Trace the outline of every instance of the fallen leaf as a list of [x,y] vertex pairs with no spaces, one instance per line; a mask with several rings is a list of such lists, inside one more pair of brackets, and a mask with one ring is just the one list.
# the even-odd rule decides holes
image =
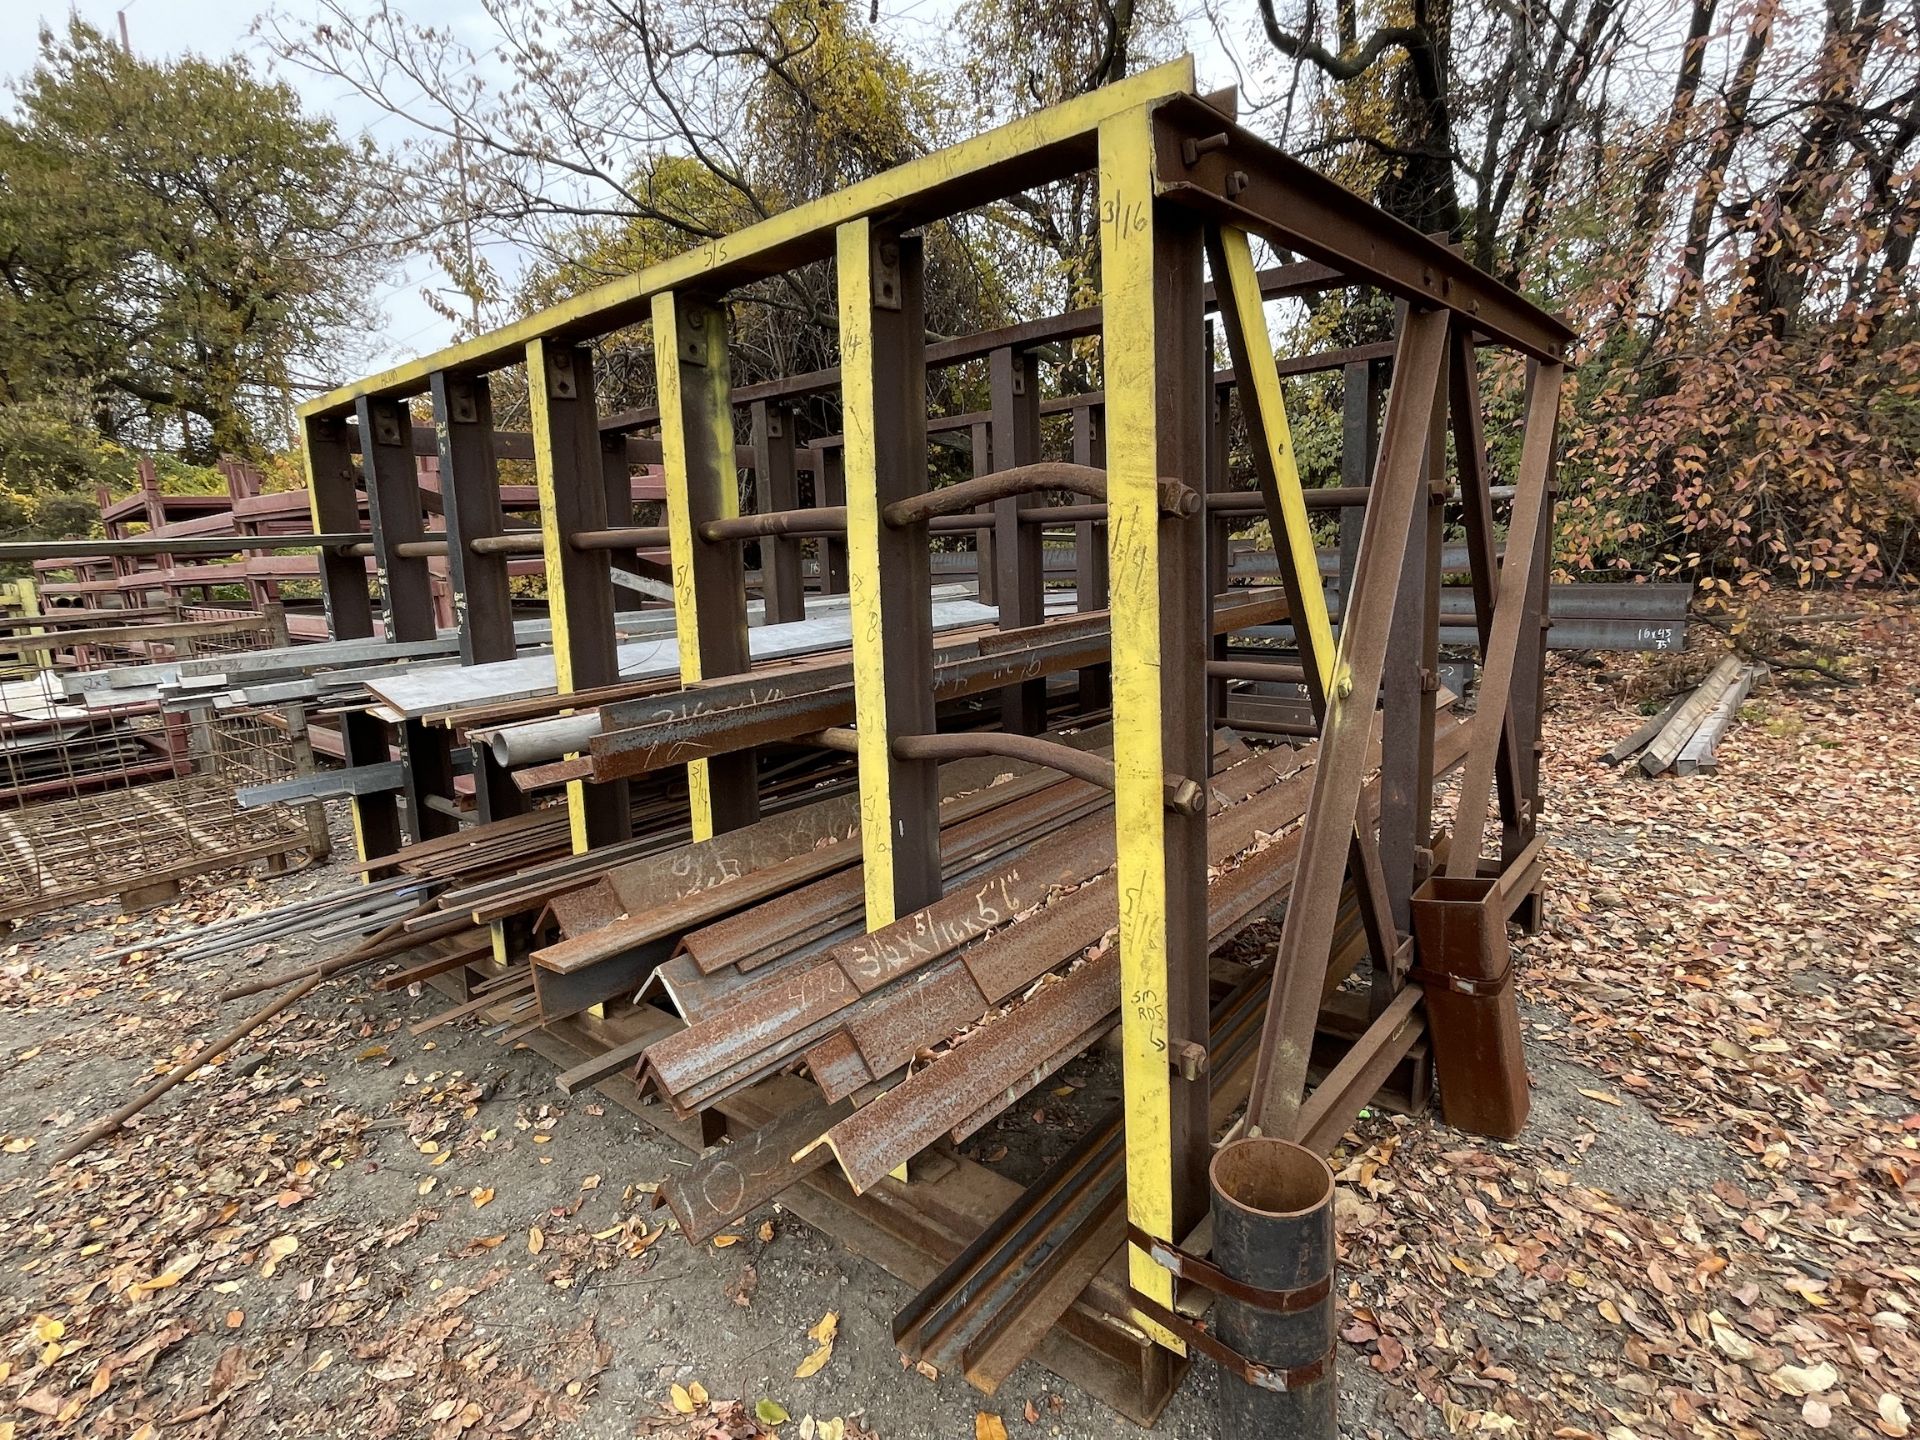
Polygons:
[[1579,1093],[1588,1098],[1615,1106],[1624,1106],[1623,1100],[1610,1092],[1592,1089],[1580,1088]]
[[764,1425],[779,1425],[790,1420],[790,1414],[780,1403],[768,1398],[762,1398],[756,1402],[754,1413],[757,1419]]
[[1839,1381],[1839,1372],[1832,1364],[1823,1361],[1813,1367],[1783,1366],[1773,1372],[1769,1379],[1788,1395],[1799,1397],[1817,1395],[1832,1389]]
[[539,1255],[545,1247],[545,1237],[541,1228],[536,1225],[529,1229],[527,1248],[530,1254]]
[[670,1387],[670,1398],[673,1409],[682,1414],[691,1414],[697,1408],[689,1390],[678,1383],[673,1383]]
[[1901,1440],[1910,1433],[1911,1423],[1908,1413],[1900,1397],[1890,1392],[1883,1392],[1878,1399],[1876,1428],[1886,1435]]
[[974,1428],[975,1440],[1008,1440],[1007,1430],[1000,1416],[987,1412],[976,1412]]
[[269,1242],[265,1250],[265,1260],[259,1271],[263,1278],[271,1277],[275,1272],[282,1261],[297,1251],[299,1247],[299,1241],[293,1236],[289,1234],[277,1237]]
[[480,1187],[469,1192],[474,1209],[482,1208],[494,1199],[495,1193],[494,1189],[490,1187]]

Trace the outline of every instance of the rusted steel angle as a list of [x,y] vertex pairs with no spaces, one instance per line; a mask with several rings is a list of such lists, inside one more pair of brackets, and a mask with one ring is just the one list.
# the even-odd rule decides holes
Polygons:
[[1036,1055],[1045,1063],[1066,1043],[1106,1021],[1118,1003],[1118,954],[1109,951],[1040,991],[1010,1015],[980,1031],[948,1055],[872,1101],[813,1143],[829,1146],[856,1192],[863,1192],[978,1109],[983,1099],[1017,1084],[1034,1070]]
[[[766,962],[771,952],[787,953],[845,923],[863,908],[862,877],[844,872],[776,898],[686,935],[681,945],[704,975],[732,964],[751,970]],[[942,806],[940,847],[943,867],[951,871],[998,853],[1076,816],[1105,807],[1105,797],[1078,780],[1044,784],[1044,772],[983,790]]]
[[850,1102],[831,1103],[815,1100],[782,1117],[704,1151],[688,1169],[662,1183],[657,1195],[677,1219],[682,1234],[690,1243],[703,1243],[735,1220],[772,1199],[807,1174],[831,1162],[824,1150],[796,1160],[794,1156],[830,1127],[854,1112]]
[[[590,742],[591,776],[596,780],[617,779],[848,723],[854,718],[851,664],[824,665],[804,676],[770,677],[765,681],[725,680],[691,685],[672,700],[602,707],[603,731]],[[937,701],[961,698],[1103,661],[1109,648],[1103,617],[1080,616],[1008,633],[995,645],[974,644],[943,646],[936,654],[933,690]],[[1285,613],[1285,601],[1277,592],[1252,592],[1248,597],[1217,608],[1215,622],[1220,633],[1268,623]]]
[[[894,1319],[894,1336],[903,1353],[944,1370],[960,1365],[970,1383],[991,1395],[1082,1295],[1099,1303],[1097,1279],[1123,1240],[1121,1110],[1116,1106],[1101,1119],[1010,1208],[986,1227],[931,1285],[922,1290]],[[1209,1042],[1215,1084],[1210,1119],[1216,1130],[1229,1118],[1221,1097],[1246,1070],[1264,997],[1264,976],[1257,971],[1212,1008]],[[1125,1319],[1125,1299],[1117,1289],[1111,1297],[1111,1313]]]
[[[847,1018],[841,1013],[867,1002],[836,964],[801,939],[801,948],[786,952],[777,963],[748,977],[732,967],[704,977],[688,974],[685,957],[677,957],[662,975],[662,981],[691,1026],[647,1057],[647,1075],[682,1109],[703,1103],[785,1064]],[[949,853],[948,878],[964,881],[978,873],[966,832],[1004,844],[1043,842],[1049,827],[1093,807],[1084,805],[1042,821],[1025,807],[1005,807],[955,830],[960,832]],[[964,998],[953,1028],[980,1014],[989,1003],[975,989]],[[843,930],[858,930],[858,877],[852,877],[843,898],[850,907]],[[1069,957],[1073,952],[1032,951],[1041,971]],[[853,1072],[856,1086],[873,1078],[872,1073]],[[833,966],[834,977],[813,974],[819,966]],[[755,911],[780,910],[781,902]],[[895,1003],[915,996],[889,996]],[[999,834],[981,828],[990,821]]]

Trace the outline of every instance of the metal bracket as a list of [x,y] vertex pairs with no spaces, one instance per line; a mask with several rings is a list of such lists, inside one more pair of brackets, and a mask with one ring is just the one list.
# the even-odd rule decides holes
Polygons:
[[375,442],[383,445],[396,446],[402,444],[400,420],[401,413],[398,401],[372,405],[371,410]]
[[704,303],[687,303],[680,309],[678,327],[678,353],[682,362],[704,368],[710,363],[710,317],[716,313]]
[[478,419],[478,408],[474,388],[475,384],[483,382],[449,380],[445,388],[448,407],[448,420],[457,423],[476,423]]
[[1171,1046],[1169,1056],[1171,1066],[1186,1082],[1196,1082],[1208,1072],[1210,1062],[1208,1050],[1203,1044],[1193,1041],[1183,1041]]
[[873,304],[876,309],[898,312],[902,307],[902,285],[899,247],[897,241],[887,240],[876,245],[872,269]]
[[567,400],[577,398],[578,390],[572,350],[556,346],[548,352],[546,370],[548,394],[551,398]]

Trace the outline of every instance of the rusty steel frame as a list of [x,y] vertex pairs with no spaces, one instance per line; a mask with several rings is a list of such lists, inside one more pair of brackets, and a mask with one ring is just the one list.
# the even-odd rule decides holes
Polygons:
[[[1425,1024],[1408,920],[1411,893],[1436,870],[1531,887],[1538,876],[1539,692],[1555,425],[1568,328],[1446,247],[1401,225],[1244,129],[1175,62],[839,192],[302,408],[317,532],[352,529],[353,451],[361,450],[388,630],[413,632],[423,527],[387,451],[412,456],[405,400],[429,392],[451,485],[449,554],[496,555],[506,538],[487,496],[489,416],[461,399],[510,366],[527,365],[561,696],[614,686],[611,556],[655,539],[606,509],[634,428],[660,426],[685,704],[609,703],[589,753],[561,764],[576,850],[619,844],[630,833],[624,778],[671,763],[689,766],[696,840],[755,822],[755,747],[853,724],[865,930],[886,931],[943,900],[936,758],[937,698],[1000,687],[1002,729],[1031,737],[1046,727],[1046,674],[1078,670],[1081,705],[1111,706],[1118,949],[1072,986],[1117,994],[1125,1090],[1120,1131],[1127,1222],[1154,1246],[1127,1245],[1131,1325],[1178,1355],[1184,1342],[1150,1318],[1180,1299],[1153,1247],[1186,1243],[1207,1212],[1206,1167],[1220,1123],[1208,1069],[1212,935],[1272,898],[1264,876],[1209,892],[1207,806],[1169,803],[1169,785],[1209,775],[1213,724],[1236,675],[1213,637],[1233,624],[1221,531],[1235,513],[1269,519],[1319,739],[1300,828],[1284,843],[1289,896],[1256,1047],[1244,1025],[1246,1130],[1329,1146]],[[922,321],[920,227],[1088,169],[1098,173],[1101,307],[930,347]],[[836,370],[735,390],[726,375],[728,297],[745,284],[827,258],[836,260],[842,361]],[[1338,644],[1310,623],[1324,592],[1298,556],[1308,501],[1286,465],[1278,377],[1328,367],[1344,370],[1346,437],[1342,515]],[[805,615],[800,538],[817,537],[824,589],[850,595],[851,661],[802,671],[772,702],[754,692],[744,640],[745,542],[757,541],[769,616]],[[1478,718],[1435,741],[1440,527],[1450,468],[1458,475],[1487,681]],[[1042,537],[1031,492],[1007,478],[1040,464],[1040,416],[1071,410],[1075,465],[1104,472],[1097,499],[1045,521],[1075,527],[1079,618],[1045,620]],[[1341,286],[1373,287],[1400,302],[1395,342],[1297,362],[1273,356],[1258,298]],[[975,528],[979,578],[1009,644],[942,665],[930,638],[929,532]],[[1496,556],[1476,351],[1491,344],[1532,364],[1509,560]],[[602,419],[594,411],[591,341],[650,318],[662,391],[659,412]],[[1307,1083],[1324,996],[1362,953],[1372,962],[1371,1020],[1315,1089]],[[1036,347],[1083,334],[1100,336],[1105,384],[1093,394],[1042,401]],[[991,411],[929,422],[924,401],[928,365],[987,359]],[[962,516],[928,500],[928,435],[965,429],[977,477]],[[358,559],[331,552],[322,562],[336,635],[371,634],[373,620]],[[1007,1076],[1041,1073],[1103,1026],[1107,1005],[1063,1004],[1043,1054],[1006,1056]],[[1198,496],[1224,487],[1226,386],[1254,443],[1257,494]],[[497,574],[463,563],[472,656],[500,642]],[[784,401],[838,386],[845,433],[800,443]],[[355,800],[364,854],[396,846],[398,808],[379,795]],[[1450,842],[1431,833],[1434,775],[1462,758],[1466,771]],[[1162,1357],[1139,1374],[1140,1411],[1156,1411],[1179,1368]],[[1247,282],[1246,236],[1305,258]],[[976,1122],[925,1080],[925,1110],[959,1133]],[[1205,326],[1217,307],[1235,369],[1216,373]],[[736,517],[741,464],[754,471],[759,517]],[[409,773],[429,787],[440,757],[408,745]],[[1498,803],[1499,855],[1482,855],[1490,801]],[[719,687],[741,697],[729,714],[696,698]],[[799,473],[809,474],[816,515],[800,506]],[[751,420],[743,463],[735,406]],[[1197,497],[1170,507],[1169,479]],[[415,837],[429,822],[409,791]]]

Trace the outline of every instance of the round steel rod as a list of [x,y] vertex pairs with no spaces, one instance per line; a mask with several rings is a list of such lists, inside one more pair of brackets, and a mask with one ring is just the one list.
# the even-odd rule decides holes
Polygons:
[[[996,732],[958,734],[897,736],[891,744],[896,757],[905,760],[946,760],[981,757],[1001,757],[1047,767],[1110,791],[1115,787],[1113,761],[1042,737]],[[1170,775],[1165,782],[1167,807],[1190,816],[1205,813],[1206,790],[1189,779]]]
[[483,555],[539,555],[543,553],[542,537],[536,532],[527,531],[476,537],[469,542],[469,548],[473,553]]

